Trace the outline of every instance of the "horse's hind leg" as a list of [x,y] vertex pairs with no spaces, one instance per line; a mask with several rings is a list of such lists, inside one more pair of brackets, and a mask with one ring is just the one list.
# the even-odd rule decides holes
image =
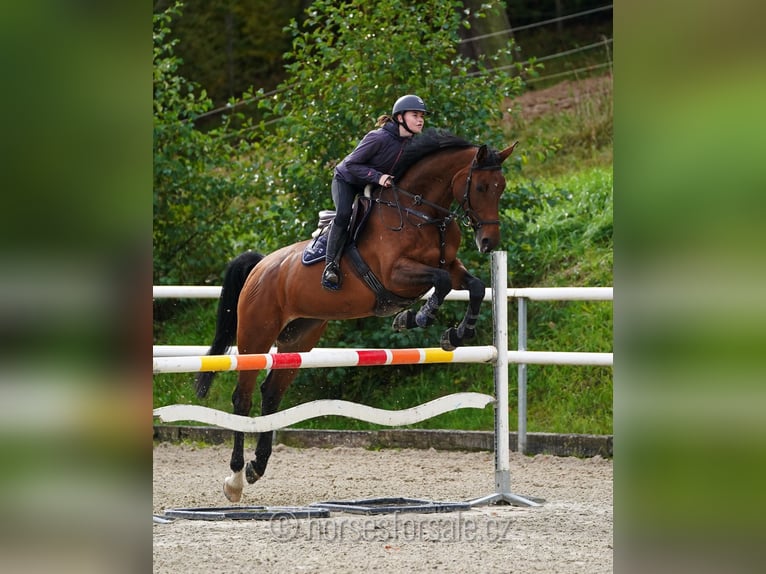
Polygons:
[[[326,321],[305,319],[298,319],[291,322],[282,332],[277,342],[279,352],[303,352],[311,350],[319,340],[327,325]],[[262,401],[261,414],[263,416],[277,412],[279,405],[284,394],[298,373],[297,369],[272,370],[261,386]],[[253,483],[263,476],[272,452],[273,432],[265,432],[260,434],[255,451],[256,458],[246,464],[245,475],[248,482]]]
[[[244,459],[244,432],[234,431],[234,443],[230,463],[232,474],[224,480],[224,493],[227,499],[232,502],[239,502],[244,485],[243,477]],[[250,416],[254,386],[257,381],[258,371],[240,371],[238,379],[238,383],[232,395],[233,413],[239,415]]]
[[[261,415],[263,416],[274,413],[277,411],[282,398],[287,389],[297,375],[297,369],[272,370],[261,385],[262,400]],[[255,449],[255,458],[247,463],[245,467],[245,476],[248,483],[252,484],[262,477],[265,472],[272,451],[273,431],[261,432]]]

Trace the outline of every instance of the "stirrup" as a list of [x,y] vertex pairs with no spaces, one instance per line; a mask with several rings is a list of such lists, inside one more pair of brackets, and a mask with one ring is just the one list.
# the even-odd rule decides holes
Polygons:
[[325,266],[322,276],[322,287],[329,290],[336,290],[340,289],[341,278],[338,265],[332,261]]

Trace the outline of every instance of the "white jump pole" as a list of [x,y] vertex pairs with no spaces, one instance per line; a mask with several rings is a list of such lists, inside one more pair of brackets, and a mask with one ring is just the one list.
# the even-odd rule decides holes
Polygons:
[[496,251],[491,253],[492,294],[494,333],[494,345],[497,351],[497,356],[494,367],[495,395],[495,475],[496,493],[470,501],[472,506],[491,504],[511,504],[521,506],[541,506],[538,502],[512,493],[510,486],[510,462],[508,388],[508,356],[507,253],[503,251]]

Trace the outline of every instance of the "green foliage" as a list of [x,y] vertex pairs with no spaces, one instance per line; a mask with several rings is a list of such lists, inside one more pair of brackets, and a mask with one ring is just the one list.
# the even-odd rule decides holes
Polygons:
[[509,254],[510,281],[516,287],[539,286],[601,286],[611,284],[613,244],[613,194],[611,170],[599,168],[544,182],[532,180],[519,182],[509,193],[502,212],[504,245]]
[[[613,81],[611,75],[584,81],[584,87],[568,83],[559,84],[551,96],[552,108],[550,113],[526,117],[518,110],[514,110],[513,119],[507,123],[509,138],[521,140],[519,166],[527,178],[547,178],[568,174],[592,167],[611,166],[613,161]],[[539,96],[540,101],[544,102],[544,96]]]
[[154,173],[153,208],[154,284],[195,284],[211,278],[218,279],[223,258],[234,251],[232,246],[247,227],[252,225],[252,218],[244,207],[250,194],[252,182],[248,157],[249,146],[242,141],[237,142],[223,137],[228,131],[229,116],[216,128],[205,133],[195,128],[194,119],[209,110],[212,105],[204,90],[177,74],[180,63],[173,50],[178,41],[170,37],[170,20],[180,15],[180,5],[176,4],[165,12],[154,16],[153,84],[154,94]]
[[[486,71],[501,54],[490,54],[470,62],[458,54],[458,29],[462,24],[461,2],[452,1],[447,10],[441,1],[368,3],[358,0],[342,3],[319,0],[312,3],[302,24],[293,20],[287,30],[292,37],[292,51],[286,54],[288,78],[271,98],[261,91],[243,94],[241,100],[257,99],[264,118],[256,125],[250,125],[234,104],[219,125],[200,130],[194,122],[213,108],[205,91],[179,74],[181,61],[173,52],[178,40],[171,37],[170,22],[180,15],[180,3],[155,16],[154,49],[155,144],[154,155],[154,284],[216,282],[228,258],[249,247],[265,252],[310,236],[319,210],[332,207],[329,188],[333,168],[374,124],[376,116],[389,112],[395,99],[405,93],[419,93],[435,112],[430,121],[480,143],[504,146],[500,122],[505,100],[521,90],[521,79],[508,73],[490,74]],[[514,53],[510,43],[501,55],[506,58]]]
[[[176,20],[173,26],[173,36],[179,40],[178,52],[184,60],[179,67],[179,74],[193,79],[205,88],[216,106],[224,105],[230,98],[239,96],[253,85],[273,87],[284,77],[282,55],[289,48],[290,38],[283,33],[283,26],[301,10],[302,1],[294,0],[183,0],[183,17]],[[174,0],[156,0],[154,9],[157,13],[165,10]]]

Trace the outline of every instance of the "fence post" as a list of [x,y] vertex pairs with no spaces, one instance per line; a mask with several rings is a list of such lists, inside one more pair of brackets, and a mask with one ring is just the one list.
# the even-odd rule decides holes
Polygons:
[[493,251],[491,257],[493,318],[494,328],[494,343],[497,353],[494,369],[495,397],[495,468],[496,492],[492,494],[471,501],[472,506],[492,504],[510,504],[522,506],[539,506],[542,500],[523,497],[512,493],[510,486],[510,464],[508,388],[508,320],[507,267],[507,254],[503,251]]
[[[519,363],[517,368],[518,378],[518,388],[517,392],[518,402],[518,418],[517,449],[519,453],[526,454],[527,444],[527,364],[523,363]],[[518,297],[518,342],[517,346],[519,351],[527,351],[527,298],[523,297]]]
[[494,251],[492,255],[491,263],[492,283],[492,297],[494,329],[493,342],[497,352],[497,358],[494,365],[495,397],[495,473],[497,493],[503,493],[510,492],[510,463],[508,389],[508,321],[507,272],[506,251]]

